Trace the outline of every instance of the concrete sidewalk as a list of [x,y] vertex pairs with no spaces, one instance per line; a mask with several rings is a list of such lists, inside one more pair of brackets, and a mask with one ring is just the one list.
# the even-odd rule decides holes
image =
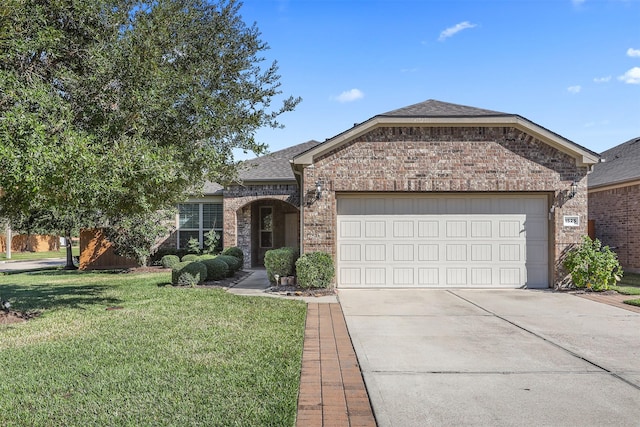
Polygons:
[[481,425],[502,426],[534,425],[539,426],[639,426],[640,420],[640,314],[563,293],[525,290],[447,290],[395,289],[391,290],[340,290],[340,302],[379,426],[415,426],[438,425],[475,426]]
[[5,272],[27,270],[36,270],[45,268],[60,267],[66,266],[66,258],[46,258],[48,259],[21,261],[23,260],[8,260],[0,261],[0,272]]

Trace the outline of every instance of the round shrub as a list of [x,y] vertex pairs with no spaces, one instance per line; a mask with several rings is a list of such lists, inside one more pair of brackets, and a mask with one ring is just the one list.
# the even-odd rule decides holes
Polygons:
[[181,262],[186,262],[197,261],[199,255],[195,254],[186,254],[181,258]]
[[223,250],[221,254],[222,255],[228,255],[233,256],[239,259],[240,260],[242,265],[243,265],[244,261],[244,254],[242,250],[238,247],[234,246],[235,247],[229,247]]
[[239,259],[235,257],[227,255],[220,255],[215,259],[219,259],[223,261],[229,265],[229,277],[233,276],[242,266],[242,265]]
[[203,282],[207,276],[207,268],[202,262],[181,262],[173,266],[172,271],[172,284],[182,286],[194,286]]
[[216,256],[211,254],[202,254],[204,255],[199,255],[196,259],[196,261],[202,261],[210,259],[212,259],[216,258]]
[[563,263],[564,267],[568,270],[571,275],[572,280],[576,287],[581,288],[586,288],[598,291],[601,290],[606,290],[611,286],[616,284],[621,279],[623,272],[618,260],[616,253],[611,250],[608,246],[603,246],[599,239],[591,240],[589,236],[583,236],[581,243],[568,252]]
[[207,280],[221,280],[229,275],[229,267],[227,263],[220,259],[215,258],[206,259],[201,262],[207,267]]
[[174,265],[180,262],[180,258],[176,255],[166,255],[161,258],[161,263],[162,267],[167,268],[173,268]]
[[322,252],[311,252],[300,257],[296,262],[297,280],[300,287],[307,288],[326,288],[330,287],[335,274],[335,270],[332,258],[329,254]]
[[295,264],[299,254],[297,248],[285,247],[277,249],[274,249],[266,251],[264,259],[264,264],[267,271],[268,278],[270,282],[275,282],[275,274],[281,277],[293,275],[295,272]]

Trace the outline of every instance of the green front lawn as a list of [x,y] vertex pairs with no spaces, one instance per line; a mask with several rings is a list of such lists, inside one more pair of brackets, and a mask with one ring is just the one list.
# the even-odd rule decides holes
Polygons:
[[[66,258],[66,247],[62,247],[59,251],[37,252],[11,252],[11,259],[7,260],[6,256],[6,252],[0,252],[0,261],[17,261],[36,260],[50,258]],[[75,246],[77,247],[72,247],[72,251],[74,256],[79,256],[79,247]]]
[[32,426],[140,425],[263,426],[292,426],[295,420],[306,307],[302,302],[268,298],[235,296],[218,289],[164,287],[170,280],[168,273],[138,274],[89,273],[56,271],[0,276],[0,296],[11,301],[14,309],[41,312],[39,316],[24,323],[0,325],[0,412],[3,425]]

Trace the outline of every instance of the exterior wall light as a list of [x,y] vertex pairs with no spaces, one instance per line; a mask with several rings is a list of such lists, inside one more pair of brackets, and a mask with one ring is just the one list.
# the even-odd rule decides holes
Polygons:
[[316,199],[320,199],[321,197],[322,188],[323,184],[322,181],[318,180],[317,180],[315,184],[316,188]]
[[578,188],[578,184],[576,180],[573,180],[571,186],[569,195],[569,199],[572,199],[577,193]]

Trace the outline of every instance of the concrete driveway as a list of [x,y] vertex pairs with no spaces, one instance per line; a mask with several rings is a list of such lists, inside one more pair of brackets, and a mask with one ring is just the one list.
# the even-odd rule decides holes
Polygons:
[[403,290],[339,290],[339,298],[379,426],[607,426],[640,426],[640,314],[562,293],[525,290]]

